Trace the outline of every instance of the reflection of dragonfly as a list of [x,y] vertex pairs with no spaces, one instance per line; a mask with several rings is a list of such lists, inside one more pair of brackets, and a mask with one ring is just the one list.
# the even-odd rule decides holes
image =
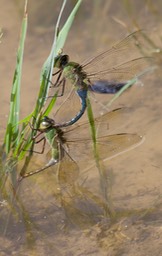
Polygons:
[[[77,163],[72,159],[71,154],[77,161],[81,161],[82,155],[87,158],[88,163],[94,164],[93,141],[92,143],[91,135],[88,122],[83,123],[79,126],[75,125],[72,127],[61,129],[55,126],[55,121],[45,115],[41,120],[37,135],[34,138],[36,143],[43,141],[43,147],[40,153],[44,153],[45,144],[47,140],[51,148],[51,154],[52,156],[49,162],[43,167],[35,171],[31,172],[25,174],[22,178],[27,177],[40,172],[55,164],[59,162],[60,166],[59,172],[72,172],[76,173],[79,169]],[[127,108],[120,108],[114,110],[99,117],[94,119],[97,135],[97,147],[100,159],[100,160],[104,160],[109,159],[118,155],[123,152],[135,147],[142,142],[142,137],[136,134],[123,133],[119,134],[109,135],[109,128],[117,127],[120,122],[129,112]],[[43,137],[39,136],[43,133]],[[85,162],[85,159],[82,160]],[[89,161],[93,161],[92,163]]]
[[[139,72],[143,71],[148,65],[146,57],[139,57],[139,51],[137,56],[137,47],[135,44],[135,38],[137,43],[140,41],[141,31],[136,31],[114,45],[108,50],[91,59],[87,62],[81,65],[75,62],[69,61],[69,55],[59,54],[55,59],[55,63],[54,67],[60,69],[52,75],[58,75],[56,80],[53,86],[55,87],[62,86],[62,90],[61,95],[63,95],[66,81],[69,81],[73,86],[81,101],[81,108],[75,116],[69,121],[59,124],[59,127],[67,126],[74,123],[82,116],[85,111],[87,105],[86,100],[88,91],[104,94],[113,94],[117,92],[131,79],[136,75],[138,76]],[[62,108],[66,109],[63,103]],[[123,61],[125,57],[126,61]],[[73,108],[77,107],[73,105]],[[67,106],[68,110],[70,108]],[[70,100],[73,102],[73,99]],[[60,115],[60,109],[59,112]]]

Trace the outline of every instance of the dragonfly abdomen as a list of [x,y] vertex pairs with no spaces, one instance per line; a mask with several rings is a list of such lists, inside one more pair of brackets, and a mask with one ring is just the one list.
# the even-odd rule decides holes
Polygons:
[[103,80],[101,80],[93,82],[93,84],[91,84],[88,88],[89,91],[92,91],[96,93],[105,94],[113,94],[117,93],[120,89],[124,87],[124,84],[125,86],[127,82],[119,82]]
[[71,125],[78,121],[84,113],[86,109],[87,105],[87,96],[88,90],[86,89],[77,89],[76,92],[78,95],[80,99],[81,103],[81,107],[80,111],[76,114],[76,116],[69,121],[64,123],[54,125],[56,126],[54,127],[66,127]]

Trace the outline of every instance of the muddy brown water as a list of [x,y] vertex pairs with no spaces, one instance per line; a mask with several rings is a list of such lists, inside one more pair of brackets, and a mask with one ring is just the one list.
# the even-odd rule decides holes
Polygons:
[[[146,136],[143,144],[133,150],[108,161],[104,163],[111,175],[111,202],[117,217],[113,221],[104,217],[101,198],[98,194],[98,188],[99,184],[98,173],[94,167],[89,170],[86,188],[77,186],[69,189],[63,188],[64,197],[60,197],[60,190],[55,173],[51,169],[23,181],[19,189],[17,201],[13,202],[13,210],[10,204],[10,200],[4,200],[5,195],[1,193],[0,210],[0,255],[48,255],[79,256],[83,255],[124,256],[161,255],[162,247],[162,219],[161,215],[162,177],[162,142],[161,129],[162,125],[161,102],[162,88],[161,83],[160,62],[157,70],[144,76],[142,80],[142,85],[136,85],[114,102],[111,109],[124,106],[133,108],[131,116],[121,128],[117,129],[118,132],[133,132]],[[132,9],[131,15],[123,1],[93,1],[95,2],[84,1],[70,33],[64,49],[75,61],[83,60],[101,50],[105,49],[126,32],[125,25],[132,31],[134,27],[133,23],[149,31],[149,37],[158,47],[162,47],[160,37],[162,33],[161,20],[161,2],[144,4],[139,1],[135,3],[129,2]],[[53,36],[53,26],[59,11],[59,1],[40,1],[36,3],[29,1],[29,23],[25,51],[23,70],[21,98],[21,118],[32,111],[37,95],[39,87],[39,79],[41,67],[49,52]],[[1,109],[0,119],[1,125],[1,140],[2,142],[9,109],[9,103],[12,80],[16,58],[16,53],[21,25],[22,13],[22,1],[7,1],[1,0],[0,19],[0,25],[3,31],[3,37],[0,46],[0,57],[1,91],[0,95]],[[39,165],[44,157],[37,156],[35,166]],[[69,1],[69,5],[66,11],[67,15],[75,1]],[[111,100],[110,96],[103,100],[105,101]],[[96,109],[95,115],[99,114]],[[71,195],[76,195],[73,199]]]

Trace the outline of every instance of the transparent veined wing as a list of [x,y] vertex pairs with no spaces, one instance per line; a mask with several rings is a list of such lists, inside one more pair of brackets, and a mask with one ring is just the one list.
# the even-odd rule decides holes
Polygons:
[[[50,148],[50,150],[45,154],[46,156],[42,158],[41,159],[41,165],[39,162],[39,166],[42,165],[44,166],[40,167],[36,168],[38,169],[32,170],[33,165],[32,163],[32,167],[28,168],[30,169],[30,171],[25,173],[20,179],[21,180],[24,178],[29,177],[42,172],[50,168],[52,168],[53,173],[57,173],[58,180],[60,185],[66,184],[66,183],[70,185],[70,184],[74,183],[77,179],[79,174],[79,167],[75,161],[73,159],[68,153],[64,147],[63,142],[60,141],[58,144],[59,145],[58,148],[59,152],[58,155],[58,159],[54,159],[52,156],[51,151],[52,150],[51,145],[47,145],[48,149]],[[68,173],[68,175],[65,174]]]
[[[132,149],[138,146],[144,141],[143,137],[137,134],[121,133],[123,134],[117,134],[100,137],[97,138],[97,151],[100,160],[107,160],[115,157]],[[70,142],[67,141],[68,146],[69,150],[69,153],[75,157],[73,158],[78,160],[77,161],[83,159],[84,162],[88,164],[91,163],[95,162],[93,144],[92,140],[90,139],[84,140],[86,139],[80,140],[82,139],[76,141]],[[77,152],[76,150],[77,147]]]
[[136,77],[146,70],[147,72],[147,68],[149,71],[149,61],[153,58],[147,57],[141,57],[128,61],[124,62],[118,65],[118,64],[114,66],[110,66],[106,69],[103,69],[99,71],[92,73],[88,73],[88,77],[91,81],[93,87],[93,81],[101,80],[105,79],[106,80],[110,83],[110,82],[119,81],[119,83],[124,82],[126,83],[129,80],[135,77]]
[[82,67],[87,74],[89,79],[94,80],[106,79],[109,81],[120,80],[120,82],[124,81],[124,82],[132,78],[140,72],[147,68],[149,65],[147,61],[151,59],[147,57],[143,57],[142,53],[141,53],[144,40],[141,30],[133,32],[120,41],[116,43],[109,49],[90,59],[85,63],[82,64]]
[[79,175],[79,167],[78,165],[70,155],[67,151],[63,145],[62,144],[63,151],[64,149],[64,154],[63,158],[59,161],[58,166],[58,177],[59,185],[63,188],[64,186],[64,188],[68,186],[73,186],[76,180],[78,179]]
[[[81,65],[84,71],[87,75],[87,77],[90,81],[90,84],[87,80],[89,86],[89,90],[95,92],[105,94],[110,94],[115,93],[121,89],[125,85],[127,81],[137,76],[137,77],[146,70],[149,70],[150,62],[149,64],[150,57],[143,57],[139,50],[140,46],[143,40],[142,31],[136,31],[126,37],[120,41],[116,43],[109,49],[90,59],[85,63]],[[81,102],[79,98],[76,94],[73,89],[74,85],[70,84],[66,79],[66,91],[69,93],[68,96],[64,97],[64,101],[59,108],[54,117],[57,123],[62,122],[66,122],[73,119],[82,109]]]
[[[130,114],[131,116],[132,110],[129,108],[124,107],[122,108],[118,108],[94,118],[95,126],[97,135],[101,137],[109,134],[118,131],[119,128],[126,125],[126,124],[129,120]],[[82,139],[87,139],[91,138],[91,135],[90,126],[89,122],[86,121],[78,124],[77,123],[70,127],[62,129],[65,133],[65,137],[68,138],[68,141],[76,141]]]
[[[120,127],[122,121],[124,122],[123,125],[125,125],[125,120],[130,113],[128,108],[120,108],[114,110],[99,117],[94,119],[95,123],[97,142],[97,149],[99,156],[101,160],[108,159],[114,157],[131,149],[139,145],[143,141],[143,137],[137,134],[121,133],[110,135],[110,131],[114,131]],[[79,161],[82,157],[86,163],[85,158],[89,162],[90,160],[94,161],[94,151],[93,146],[94,146],[91,135],[90,124],[86,122],[78,126],[72,127],[63,130],[65,131],[64,135],[66,139],[67,148],[69,149],[69,154],[75,157]]]
[[[136,30],[138,31],[133,32],[120,40],[114,43],[111,47],[95,56],[90,58],[84,62],[83,61],[82,67],[85,68],[91,68],[91,64],[96,65],[104,62],[105,60],[114,65],[115,64],[119,61],[123,60],[123,57],[128,59],[129,55],[132,58],[135,54],[135,52],[133,50],[131,53],[130,49],[136,49],[139,44],[139,47],[141,43],[141,39],[143,42],[143,37],[141,33],[142,31],[140,30]],[[128,53],[127,56],[125,56],[123,55],[127,52]],[[112,57],[110,58],[112,59],[108,59],[108,56]]]
[[72,119],[80,111],[81,107],[81,101],[77,94],[76,95],[76,91],[73,85],[72,85],[67,81],[66,80],[66,85],[65,92],[63,96],[64,97],[59,97],[56,103],[53,117],[56,123],[63,123]]

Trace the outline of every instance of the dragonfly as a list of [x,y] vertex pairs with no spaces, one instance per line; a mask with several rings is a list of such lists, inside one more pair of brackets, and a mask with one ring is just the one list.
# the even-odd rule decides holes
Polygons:
[[[41,168],[24,174],[21,179],[28,177],[41,172],[50,167],[59,164],[59,173],[68,173],[69,177],[71,172],[72,179],[77,176],[79,171],[79,167],[78,163],[83,160],[87,168],[87,163],[94,166],[95,162],[93,148],[93,144],[91,136],[91,132],[89,128],[89,122],[84,122],[78,126],[77,123],[69,127],[60,128],[56,126],[55,120],[47,116],[45,116],[41,119],[39,127],[36,134],[33,139],[35,144],[43,142],[42,149],[39,153],[42,154],[44,153],[46,142],[50,145],[51,157],[47,164]],[[108,159],[118,156],[118,155],[134,148],[141,144],[143,140],[143,137],[135,133],[119,133],[110,135],[110,129],[114,129],[119,126],[119,122],[121,126],[121,121],[128,117],[129,112],[128,108],[118,108],[100,116],[94,119],[96,132],[97,143],[97,147],[99,155],[101,161],[105,161]],[[32,152],[38,153],[37,151]]]
[[[148,65],[148,57],[140,56],[136,44],[139,44],[141,40],[141,31],[135,31],[120,41],[116,43],[109,49],[90,59],[82,64],[76,62],[70,61],[69,56],[60,52],[56,58],[55,57],[54,68],[59,69],[52,76],[57,76],[56,81],[50,87],[62,87],[61,96],[64,94],[66,85],[69,81],[73,89],[69,97],[69,100],[71,96],[71,102],[73,102],[73,110],[76,109],[76,105],[74,102],[74,91],[79,97],[81,104],[78,111],[70,120],[59,123],[59,127],[65,127],[73,124],[79,120],[84,113],[87,107],[87,102],[88,92],[90,91],[94,93],[105,94],[114,94],[118,92],[131,79],[138,76],[139,72],[144,71]],[[65,100],[61,107],[63,114],[66,108],[70,112],[69,105],[69,101]],[[61,110],[59,108],[59,116]],[[125,61],[122,59],[126,59]]]

